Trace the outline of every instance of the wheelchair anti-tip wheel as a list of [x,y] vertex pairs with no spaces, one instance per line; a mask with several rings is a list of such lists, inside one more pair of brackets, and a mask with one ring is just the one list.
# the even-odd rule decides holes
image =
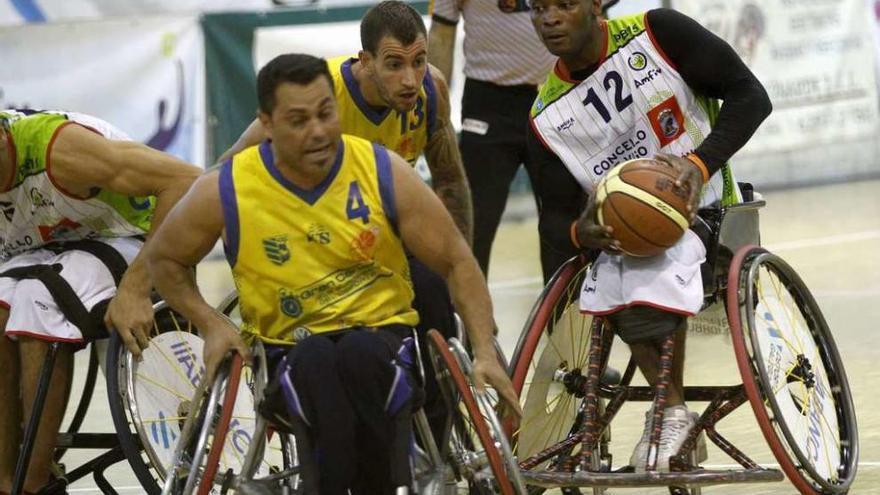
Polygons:
[[491,432],[485,420],[485,414],[494,412],[482,410],[472,390],[469,378],[465,376],[450,346],[439,332],[432,330],[428,334],[429,350],[441,392],[449,408],[452,425],[448,449],[450,462],[457,477],[466,481],[469,487],[469,493],[511,495],[525,493],[516,490],[505,466],[505,462],[497,445],[506,441],[500,431]]
[[780,258],[759,247],[747,246],[738,251],[732,263],[728,279],[727,307],[734,348],[747,395],[764,436],[784,472],[803,495],[846,493],[855,477],[858,457],[858,440],[855,413],[843,365],[828,326],[815,300],[801,279],[789,265]]

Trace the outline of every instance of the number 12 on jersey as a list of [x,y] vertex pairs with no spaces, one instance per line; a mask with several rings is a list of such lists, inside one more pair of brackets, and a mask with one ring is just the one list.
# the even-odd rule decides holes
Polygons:
[[350,184],[348,197],[346,205],[346,212],[349,220],[360,218],[364,224],[369,223],[370,208],[363,200],[357,181],[352,181]]

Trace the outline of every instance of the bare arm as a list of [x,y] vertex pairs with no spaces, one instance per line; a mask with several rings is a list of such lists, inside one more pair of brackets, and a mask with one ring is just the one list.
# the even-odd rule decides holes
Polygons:
[[153,274],[157,290],[169,305],[195,324],[206,340],[204,359],[210,377],[227,351],[233,347],[245,357],[248,351],[238,336],[236,329],[205,301],[196,284],[193,268],[207,255],[223,232],[224,222],[218,183],[219,171],[213,171],[199,178],[177,206],[170,212],[166,221],[158,231],[147,253],[150,268]]
[[473,215],[470,191],[465,174],[455,132],[450,119],[450,107],[448,87],[445,80],[437,69],[429,66],[435,84],[437,96],[437,120],[436,127],[426,146],[425,155],[432,177],[433,188],[453,218],[469,244],[472,240]]
[[[185,163],[169,155],[135,142],[109,140],[79,125],[67,125],[60,132],[51,150],[52,170],[53,178],[68,191],[85,197],[95,187],[130,196],[156,196],[157,202],[147,243],[151,242],[152,234],[163,221],[168,212],[183,195],[201,172],[199,168]],[[134,338],[145,348],[147,334],[152,322],[152,311],[149,296],[152,286],[143,249],[130,265],[122,279],[117,293],[108,309],[105,320],[108,326],[117,329],[129,348],[136,349]]]
[[259,119],[255,119],[246,129],[235,143],[218,158],[217,163],[223,163],[237,153],[251,146],[257,145],[268,137]]
[[452,82],[452,71],[454,64],[454,49],[456,36],[457,32],[455,24],[451,24],[443,21],[438,21],[436,17],[432,21],[428,38],[428,59],[443,75],[447,82]]
[[417,258],[445,279],[448,285],[456,308],[463,320],[474,351],[477,386],[482,387],[484,382],[491,383],[515,412],[519,410],[518,399],[506,374],[498,362],[493,343],[494,326],[492,304],[486,281],[468,245],[436,195],[432,194],[413,169],[399,155],[389,152],[391,156],[392,170],[400,234],[405,245]]

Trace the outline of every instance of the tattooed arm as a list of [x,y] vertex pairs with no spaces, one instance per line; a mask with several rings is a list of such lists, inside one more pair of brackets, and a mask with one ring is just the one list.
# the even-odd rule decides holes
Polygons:
[[472,244],[472,234],[473,216],[470,192],[458,147],[456,135],[450,119],[450,107],[448,86],[441,72],[433,66],[429,66],[437,95],[437,120],[435,128],[425,148],[425,156],[431,173],[434,190],[448,210],[469,244]]

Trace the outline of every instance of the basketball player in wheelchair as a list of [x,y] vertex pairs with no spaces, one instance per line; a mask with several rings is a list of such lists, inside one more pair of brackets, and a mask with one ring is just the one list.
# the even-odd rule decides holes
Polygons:
[[[407,456],[414,383],[406,366],[408,336],[419,315],[414,311],[404,246],[438,273],[444,275],[470,335],[475,357],[474,374],[476,382],[491,384],[511,407],[518,410],[518,400],[492,345],[493,323],[488,287],[464,239],[440,201],[400,156],[363,139],[341,134],[329,70],[325,61],[308,55],[290,54],[274,58],[258,74],[259,118],[272,139],[246,149],[199,180],[170,215],[149,256],[157,287],[164,299],[200,329],[205,337],[204,361],[210,377],[229,350],[247,356],[249,351],[236,327],[204,301],[189,270],[203,258],[221,235],[237,286],[245,339],[259,339],[275,355],[272,378],[260,411],[281,423],[304,422],[314,449],[306,453],[315,463],[320,494],[384,494],[412,484]],[[320,246],[309,244],[308,230],[318,223],[328,232],[331,243]]]
[[[32,493],[50,482],[50,466],[71,380],[72,350],[106,334],[104,326],[117,328],[127,342],[146,341],[145,332],[152,323],[151,285],[145,258],[139,254],[144,237],[182,195],[200,172],[197,168],[133,141],[110,124],[94,117],[74,113],[0,109],[0,176],[6,186],[0,197],[5,204],[0,223],[0,325],[5,334],[0,339],[0,479],[0,493]],[[106,311],[106,317],[94,318],[99,311]]]
[[[706,250],[696,233],[687,229],[679,241],[657,256],[639,259],[623,253],[612,229],[597,224],[596,187],[606,173],[598,164],[626,139],[644,146],[648,155],[672,167],[677,175],[676,186],[688,195],[687,222],[693,221],[698,205],[735,203],[740,196],[726,162],[745,143],[772,108],[764,88],[729,45],[686,16],[666,8],[605,22],[600,18],[600,0],[532,0],[533,26],[549,51],[560,58],[537,99],[531,114],[530,152],[539,166],[540,230],[558,251],[558,266],[584,248],[601,250],[586,278],[581,294],[580,311],[605,318],[628,345],[645,379],[654,386],[660,369],[660,344],[667,336],[675,334],[672,375],[663,416],[657,470],[669,470],[669,457],[678,450],[697,418],[685,407],[682,389],[687,318],[697,313],[704,299],[700,268]],[[646,413],[645,429],[629,461],[638,470],[646,469],[652,412]],[[570,131],[560,129],[552,118],[561,110],[546,111],[550,109],[576,108],[575,121],[599,123]],[[630,85],[647,66],[657,71],[653,84]],[[600,100],[582,99],[584,92],[608,92],[609,108]],[[559,91],[560,85],[576,86],[579,91]],[[610,32],[626,34],[608,42]],[[556,268],[545,266],[545,277]],[[719,112],[716,99],[725,101]],[[581,211],[588,197],[590,206]]]

